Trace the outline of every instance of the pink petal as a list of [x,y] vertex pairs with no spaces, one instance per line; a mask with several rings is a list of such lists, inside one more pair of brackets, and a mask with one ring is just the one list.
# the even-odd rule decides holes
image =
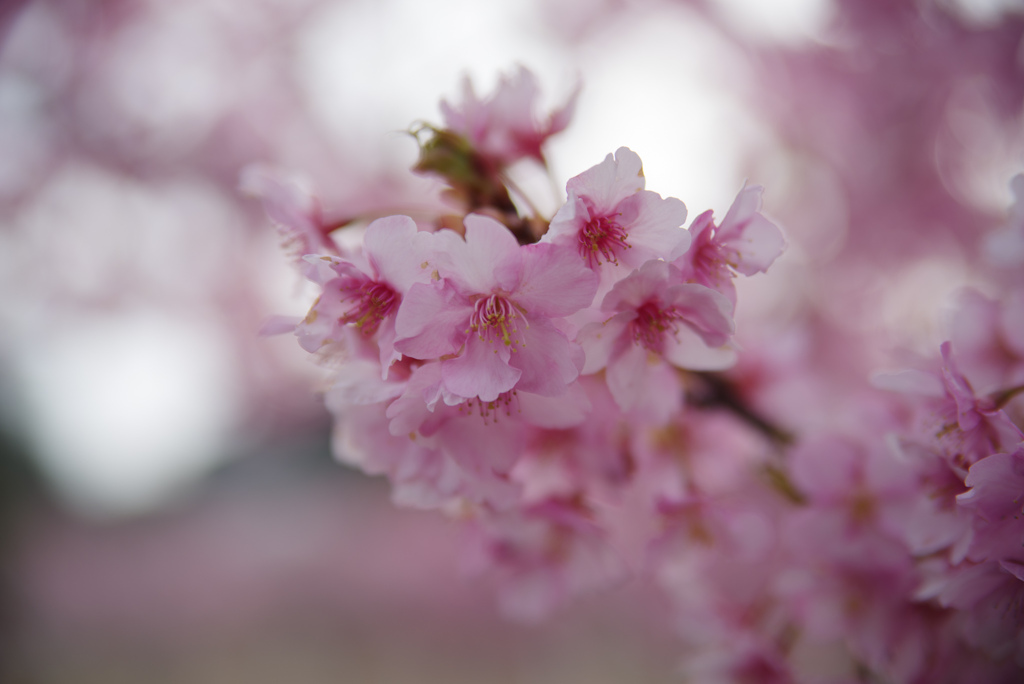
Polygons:
[[[401,395],[391,402],[386,411],[386,416],[389,421],[388,430],[393,436],[405,436],[422,430],[423,424],[433,417],[441,379],[440,362],[426,363],[414,371]],[[427,433],[434,432],[427,429]]]
[[530,327],[524,332],[525,344],[510,356],[509,364],[523,372],[516,389],[546,396],[555,396],[564,394],[567,385],[577,378],[580,370],[573,361],[572,347],[577,346],[571,342],[545,318],[530,320]]
[[590,210],[582,199],[574,195],[570,194],[567,202],[559,208],[551,220],[548,230],[542,238],[541,243],[549,243],[564,244],[576,249],[577,234],[586,222],[590,220]]
[[721,223],[718,231],[720,239],[732,239],[738,236],[744,224],[760,210],[762,205],[763,186],[755,185],[742,188],[727,212]]
[[463,104],[461,109],[452,106],[445,100],[440,101],[440,107],[446,128],[459,132],[471,140],[477,139],[477,134],[486,123],[482,115],[482,102],[477,98],[471,79],[466,75],[462,81],[462,92]]
[[765,272],[784,250],[786,243],[781,230],[762,215],[757,213],[747,224],[740,239],[729,242],[729,246],[736,250],[739,260],[733,265],[736,271],[746,276],[751,276],[758,272]]
[[521,424],[503,413],[499,412],[486,418],[474,413],[447,422],[439,434],[443,451],[451,456],[465,472],[485,482],[498,474],[507,474],[522,453],[527,435]]
[[1015,452],[993,454],[973,464],[968,473],[965,484],[972,489],[956,497],[959,505],[976,508],[985,519],[995,521],[1021,512],[1024,501],[1024,445]]
[[667,336],[664,357],[674,365],[683,369],[711,371],[727,369],[735,365],[737,358],[736,350],[727,346],[717,347],[709,347],[698,334],[686,326],[681,326],[674,336]]
[[661,425],[671,421],[683,407],[683,389],[678,375],[670,365],[653,359],[648,356],[648,362],[644,370],[643,385],[644,389],[632,407],[634,414],[640,414],[645,424]]
[[632,340],[628,338],[626,328],[630,322],[636,318],[636,311],[629,310],[621,312],[604,322],[588,324],[582,328],[577,336],[577,340],[583,348],[585,355],[585,363],[581,373],[587,375],[597,372],[606,367],[613,355],[623,349],[625,345],[632,345]]
[[598,286],[598,276],[585,266],[578,253],[571,248],[542,243],[524,247],[522,251],[522,273],[520,283],[513,296],[516,303],[522,306],[534,317],[538,316],[561,317],[568,316],[591,305]]
[[625,264],[635,268],[652,259],[676,260],[687,251],[691,243],[691,233],[682,226],[686,219],[687,211],[683,202],[673,197],[663,198],[658,194],[650,191],[641,191],[625,199],[618,206],[623,227],[627,229],[630,248],[620,253],[620,258]]
[[297,326],[302,322],[302,318],[291,316],[270,316],[263,324],[260,328],[258,334],[261,336],[274,336],[282,334],[294,332]]
[[600,163],[568,181],[567,188],[571,201],[573,196],[585,198],[593,209],[593,213],[606,215],[615,212],[617,206],[622,200],[645,188],[645,181],[642,170],[642,163],[638,155],[627,148],[621,146],[616,152],[614,157],[610,154]]
[[[629,411],[637,404],[647,389],[646,376],[651,354],[648,350],[638,345],[630,344],[622,353],[612,359],[607,368],[606,375],[608,386],[616,402],[622,410]],[[661,363],[659,358],[656,363]]]
[[439,433],[439,442],[443,445],[442,451],[451,457],[462,471],[467,481],[464,494],[468,499],[487,503],[499,509],[507,509],[518,504],[520,488],[505,476],[521,454],[525,443],[526,433],[518,423],[511,421],[487,422],[479,416],[474,415],[447,422]]
[[818,501],[837,502],[855,489],[858,483],[855,479],[863,456],[862,452],[852,444],[845,440],[829,436],[803,441],[790,455],[788,462],[790,473],[799,489]]
[[350,275],[357,278],[368,278],[370,270],[365,260],[359,253],[346,255],[346,259],[338,256],[321,254],[307,254],[302,257],[300,268],[304,276],[312,282],[322,286],[341,275]]
[[956,405],[958,414],[958,424],[963,430],[968,431],[977,428],[982,419],[978,411],[978,401],[966,378],[959,371],[953,355],[951,342],[947,341],[941,344],[940,351],[943,361],[942,374],[946,391],[953,399]]
[[570,96],[562,107],[552,112],[549,118],[549,123],[544,137],[547,137],[558,133],[564,130],[568,125],[574,114],[578,99],[582,89],[582,82],[578,82]]
[[548,429],[565,429],[579,425],[584,421],[591,407],[586,391],[577,383],[569,386],[567,392],[557,397],[543,396],[524,392],[518,393],[520,418],[526,423],[536,427]]
[[375,361],[364,359],[356,359],[345,363],[332,386],[325,396],[325,403],[334,414],[342,413],[352,404],[374,404],[388,401],[400,395],[404,389],[402,384],[382,381],[380,367]]
[[1024,582],[1024,564],[1011,561],[1000,560],[999,563],[1000,567],[1020,581]]
[[260,198],[267,216],[281,228],[288,238],[297,242],[297,250],[300,255],[327,252],[337,252],[336,247],[326,236],[323,230],[320,205],[312,193],[282,171],[260,164],[252,164],[243,169],[239,183],[240,192]]
[[730,264],[736,271],[746,276],[752,275],[758,272],[765,272],[785,248],[785,240],[780,229],[759,213],[763,191],[762,186],[750,186],[742,189],[723,220],[716,237],[717,241],[735,251],[738,257],[735,262]]
[[396,319],[396,333],[395,348],[403,354],[420,359],[431,359],[458,352],[464,343],[472,306],[447,282],[429,284],[415,283],[405,296],[399,308]]
[[378,330],[377,342],[379,349],[379,360],[381,365],[382,379],[387,380],[391,366],[402,358],[402,354],[394,349],[394,342],[396,337],[395,324],[395,316],[390,316],[382,321]]
[[601,304],[601,309],[605,311],[620,311],[638,308],[654,296],[668,288],[672,267],[665,261],[655,259],[646,262],[639,268],[623,279],[616,283],[612,290],[606,295]]
[[416,282],[430,282],[432,272],[430,246],[431,233],[419,231],[415,222],[407,216],[392,216],[375,220],[367,228],[364,238],[364,251],[370,264],[380,280],[390,284],[398,293],[403,294]]
[[736,329],[731,315],[732,304],[725,296],[716,291],[701,285],[688,283],[673,285],[665,295],[664,304],[673,307],[682,314],[685,324],[695,331],[709,347],[720,347],[730,339]]
[[479,397],[483,401],[495,401],[501,393],[513,389],[522,374],[520,370],[509,365],[510,348],[502,344],[480,340],[476,335],[470,334],[467,340],[464,353],[456,358],[443,361],[441,369],[443,382],[446,388],[455,395],[467,398]]
[[453,270],[450,275],[460,282],[468,291],[478,293],[489,293],[498,286],[510,291],[517,286],[521,267],[517,265],[521,258],[519,245],[509,229],[495,220],[481,215],[471,214],[464,219],[466,230],[465,243],[460,247],[452,243],[451,261]]
[[706,238],[705,233],[714,228],[713,214],[713,210],[706,210],[697,216],[691,224],[688,230],[691,234],[693,243],[698,243],[702,238]]

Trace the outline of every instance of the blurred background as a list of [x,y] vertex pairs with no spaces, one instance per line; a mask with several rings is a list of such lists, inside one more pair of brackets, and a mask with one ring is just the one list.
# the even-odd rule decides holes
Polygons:
[[[766,185],[765,210],[785,228],[792,247],[769,278],[752,280],[740,303],[780,329],[810,299],[840,328],[876,331],[885,344],[930,351],[941,336],[942,301],[967,282],[978,234],[1005,222],[1009,178],[1024,168],[1024,8],[1017,0],[526,0],[479,3],[456,0],[8,0],[0,4],[0,680],[15,682],[673,682],[672,636],[657,602],[642,585],[594,600],[543,626],[524,629],[497,619],[487,584],[459,576],[460,529],[435,516],[396,510],[384,485],[332,462],[329,419],[317,393],[324,375],[291,337],[261,338],[257,331],[271,314],[302,315],[310,297],[257,203],[238,192],[239,171],[250,163],[267,163],[304,173],[331,215],[437,204],[437,184],[408,173],[418,151],[407,131],[416,121],[440,122],[439,99],[459,100],[463,75],[483,94],[520,63],[539,76],[547,108],[557,107],[583,82],[573,125],[551,141],[548,157],[560,185],[624,144],[642,156],[649,189],[683,199],[693,216],[710,207],[721,217],[745,181]],[[549,216],[561,201],[546,178],[524,169],[522,181]]]

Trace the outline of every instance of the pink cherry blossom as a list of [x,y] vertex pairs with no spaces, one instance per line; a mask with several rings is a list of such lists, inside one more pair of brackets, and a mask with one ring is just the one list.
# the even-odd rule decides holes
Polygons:
[[[790,472],[794,483],[808,500],[809,506],[796,515],[801,521],[800,543],[818,544],[817,554],[830,556],[846,563],[863,561],[865,549],[871,549],[871,564],[881,565],[887,548],[890,554],[895,553],[897,565],[908,557],[902,542],[910,502],[920,493],[915,470],[911,463],[897,459],[883,444],[866,445],[856,440],[830,435],[803,442],[790,455]],[[807,534],[816,529],[819,534]]]
[[1024,565],[1024,477],[1024,441],[1009,453],[997,453],[989,456],[972,465],[964,482],[970,489],[957,497],[957,504],[976,513],[973,520],[974,534],[967,558],[977,561],[990,560],[1003,563],[1008,562]]
[[367,228],[362,252],[342,257],[330,255],[307,255],[306,260],[312,267],[312,277],[322,285],[323,291],[305,318],[295,329],[301,343],[307,351],[314,352],[330,342],[341,340],[341,330],[347,326],[356,327],[365,337],[373,337],[377,340],[384,374],[401,355],[394,350],[395,320],[402,297],[413,284],[429,282],[432,276],[432,234],[418,231],[415,221],[405,216],[392,216],[374,221]]
[[491,571],[502,579],[498,606],[507,617],[524,622],[537,622],[571,598],[611,586],[624,580],[628,574],[625,565],[608,543],[603,529],[586,507],[573,500],[552,499],[526,507],[523,511],[492,517],[480,522],[477,544],[467,562],[467,569],[475,573]]
[[997,300],[990,298],[973,289],[962,290],[957,296],[956,307],[951,323],[951,340],[960,368],[979,394],[989,397],[994,403],[1004,407],[1012,416],[1024,406],[1024,302],[1024,288],[1012,289]]
[[573,395],[578,392],[587,402],[577,422],[554,425],[549,417],[542,422],[535,420],[528,421],[539,429],[532,430],[525,452],[511,473],[514,480],[522,484],[524,500],[533,503],[552,498],[569,498],[601,495],[612,499],[616,490],[629,482],[635,467],[626,439],[632,425],[622,414],[603,381],[595,375],[582,377],[570,387],[571,392],[565,397],[558,397],[558,407],[546,408],[546,412],[555,415],[565,411],[564,405],[581,402]]
[[951,343],[946,342],[941,345],[942,364],[940,369],[932,371],[908,370],[898,373],[875,376],[874,382],[881,388],[904,392],[915,399],[918,416],[917,439],[947,459],[952,466],[964,474],[971,464],[993,453],[1007,449],[1024,439],[1024,434],[995,403],[991,396],[977,396],[968,379],[959,371]]
[[510,472],[520,459],[532,434],[539,429],[565,430],[581,424],[590,406],[586,394],[576,385],[571,385],[561,397],[547,397],[516,390],[504,393],[492,401],[465,399],[444,394],[441,364],[435,361],[417,367],[401,390],[386,398],[394,398],[387,407],[388,429],[393,436],[411,440],[436,450],[455,464],[466,486],[460,491],[467,500],[487,503],[494,508],[507,509],[519,502],[519,486],[509,479]]
[[578,88],[560,108],[552,112],[543,123],[538,121],[535,112],[539,91],[535,76],[526,68],[520,67],[512,77],[502,76],[494,93],[485,99],[478,98],[468,77],[463,80],[461,105],[454,105],[442,100],[441,108],[446,128],[465,137],[479,154],[503,167],[524,158],[531,158],[544,164],[542,148],[547,138],[564,130],[572,117],[579,92]]
[[[659,404],[676,407],[681,393],[677,382],[666,376],[667,362],[675,367],[696,370],[724,369],[735,362],[735,352],[725,346],[734,331],[729,302],[717,292],[701,285],[681,282],[679,271],[665,261],[651,260],[626,278],[618,282],[602,302],[601,310],[613,314],[607,321],[587,325],[580,331],[579,338],[586,354],[585,375],[607,368],[608,386],[624,411],[633,408],[645,396]],[[664,388],[664,392],[652,393],[653,388]]]
[[413,285],[398,311],[396,349],[418,359],[441,359],[442,383],[448,392],[467,399],[476,397],[487,403],[513,388],[542,395],[559,395],[578,375],[583,360],[580,349],[558,326],[558,320],[592,304],[597,278],[564,249],[546,243],[520,247],[508,229],[492,219],[473,215],[467,217],[465,241],[447,233],[448,261],[440,266],[441,281]]
[[[442,105],[447,129],[433,127],[416,169],[443,176],[459,205],[432,223],[457,228],[422,234],[403,216],[370,225],[362,246],[306,256],[301,266],[325,292],[297,329],[301,342],[336,371],[325,400],[336,421],[335,450],[346,463],[389,478],[396,503],[454,513],[478,531],[474,566],[497,577],[502,612],[523,620],[540,619],[574,596],[615,583],[627,563],[658,583],[671,605],[689,677],[702,681],[1017,681],[1024,655],[1020,608],[1024,603],[1024,440],[1018,396],[1024,396],[1024,294],[1016,264],[1024,177],[1017,178],[1008,229],[986,239],[984,221],[957,231],[967,248],[958,264],[978,289],[961,295],[948,342],[908,365],[917,369],[868,381],[867,371],[893,351],[882,327],[909,334],[890,312],[922,264],[907,261],[875,287],[878,273],[851,259],[843,243],[884,256],[903,234],[882,237],[877,228],[828,214],[828,202],[856,201],[826,180],[812,187],[829,191],[803,217],[791,215],[803,259],[792,265],[809,286],[794,297],[777,297],[770,286],[744,309],[743,351],[735,341],[736,277],[766,272],[787,245],[781,230],[761,213],[763,188],[744,185],[720,223],[706,211],[686,230],[684,203],[647,190],[639,156],[624,147],[566,183],[568,199],[547,225],[524,191],[510,199],[506,166],[527,157],[543,163],[542,144],[566,123],[576,98],[548,119],[535,117],[536,82],[524,69],[482,99],[466,81],[462,103]],[[312,204],[285,192],[273,209],[314,245],[319,224]],[[893,191],[879,211],[898,217],[924,216]],[[830,221],[841,227],[826,239],[804,235],[809,226]],[[919,242],[927,225],[917,221],[906,233]],[[816,672],[821,660],[840,665],[832,672]],[[959,130],[970,116],[948,116]],[[890,179],[874,166],[879,187]],[[945,169],[950,184],[961,174]]]
[[785,248],[785,241],[780,230],[760,213],[763,188],[757,185],[744,187],[739,193],[720,224],[716,228],[711,210],[702,213],[694,220],[689,230],[694,240],[689,251],[673,263],[682,271],[686,280],[713,288],[723,293],[735,304],[736,296],[732,281],[736,274],[747,276],[766,271]]
[[567,184],[568,200],[552,219],[549,230],[541,241],[572,247],[590,268],[597,269],[603,265],[622,266],[631,271],[651,259],[676,259],[686,251],[690,244],[690,234],[680,227],[686,218],[686,207],[680,200],[661,196],[646,189],[640,156],[623,146],[599,164],[571,179]]
[[330,228],[324,220],[319,200],[297,180],[281,171],[265,165],[254,164],[244,168],[239,181],[239,187],[242,192],[261,199],[266,213],[284,236],[286,246],[300,257],[309,254],[338,254],[337,246],[329,237]]
[[934,561],[924,565],[922,583],[916,594],[917,599],[933,601],[940,606],[954,610],[951,622],[962,642],[987,655],[989,659],[1017,666],[1010,677],[990,680],[1011,682],[1019,679],[1019,668],[1024,660],[1024,628],[1021,619],[1021,607],[1024,603],[1024,565],[1013,562],[986,561],[978,563],[966,562],[951,566],[941,561]]
[[410,439],[406,436],[396,437],[388,433],[382,404],[344,406],[344,411],[335,411],[335,424],[333,434],[333,448],[337,459],[370,475],[387,475],[392,487],[392,499],[397,505],[414,508],[427,509],[439,508],[463,497],[475,495],[476,489],[452,459],[424,442]]

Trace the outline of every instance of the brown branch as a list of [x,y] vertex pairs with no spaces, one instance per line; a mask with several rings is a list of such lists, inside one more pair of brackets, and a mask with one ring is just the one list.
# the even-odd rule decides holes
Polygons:
[[691,387],[687,389],[687,403],[700,409],[723,409],[729,412],[781,447],[790,446],[795,440],[794,436],[788,431],[778,426],[757,412],[745,403],[734,384],[721,374],[703,371],[689,372],[689,376],[697,379],[696,388]]

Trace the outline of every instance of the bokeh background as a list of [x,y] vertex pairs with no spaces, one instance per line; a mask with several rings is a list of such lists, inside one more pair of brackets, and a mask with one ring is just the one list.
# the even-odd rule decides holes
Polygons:
[[[874,331],[891,346],[931,351],[939,339],[944,300],[972,277],[968,268],[978,233],[1004,222],[1010,176],[1024,169],[1024,7],[1015,0],[524,0],[481,3],[455,0],[8,0],[0,5],[0,680],[16,682],[674,682],[671,631],[659,603],[644,586],[631,586],[576,607],[548,624],[526,628],[498,620],[487,583],[460,575],[460,528],[438,517],[393,509],[385,487],[332,461],[329,420],[317,393],[325,376],[292,339],[257,335],[268,316],[303,314],[310,298],[257,202],[238,191],[239,172],[250,163],[266,163],[303,173],[333,215],[437,205],[437,182],[408,173],[418,148],[406,131],[417,121],[440,122],[439,98],[458,99],[464,75],[484,94],[520,64],[536,73],[551,108],[583,84],[574,122],[549,148],[552,175],[561,184],[624,144],[641,154],[649,189],[684,200],[692,216],[709,207],[721,216],[744,181],[766,185],[765,210],[785,228],[792,247],[771,274],[741,292],[741,307],[769,309],[780,328],[808,298],[840,330]],[[520,181],[550,215],[562,199],[545,176],[524,168]]]

